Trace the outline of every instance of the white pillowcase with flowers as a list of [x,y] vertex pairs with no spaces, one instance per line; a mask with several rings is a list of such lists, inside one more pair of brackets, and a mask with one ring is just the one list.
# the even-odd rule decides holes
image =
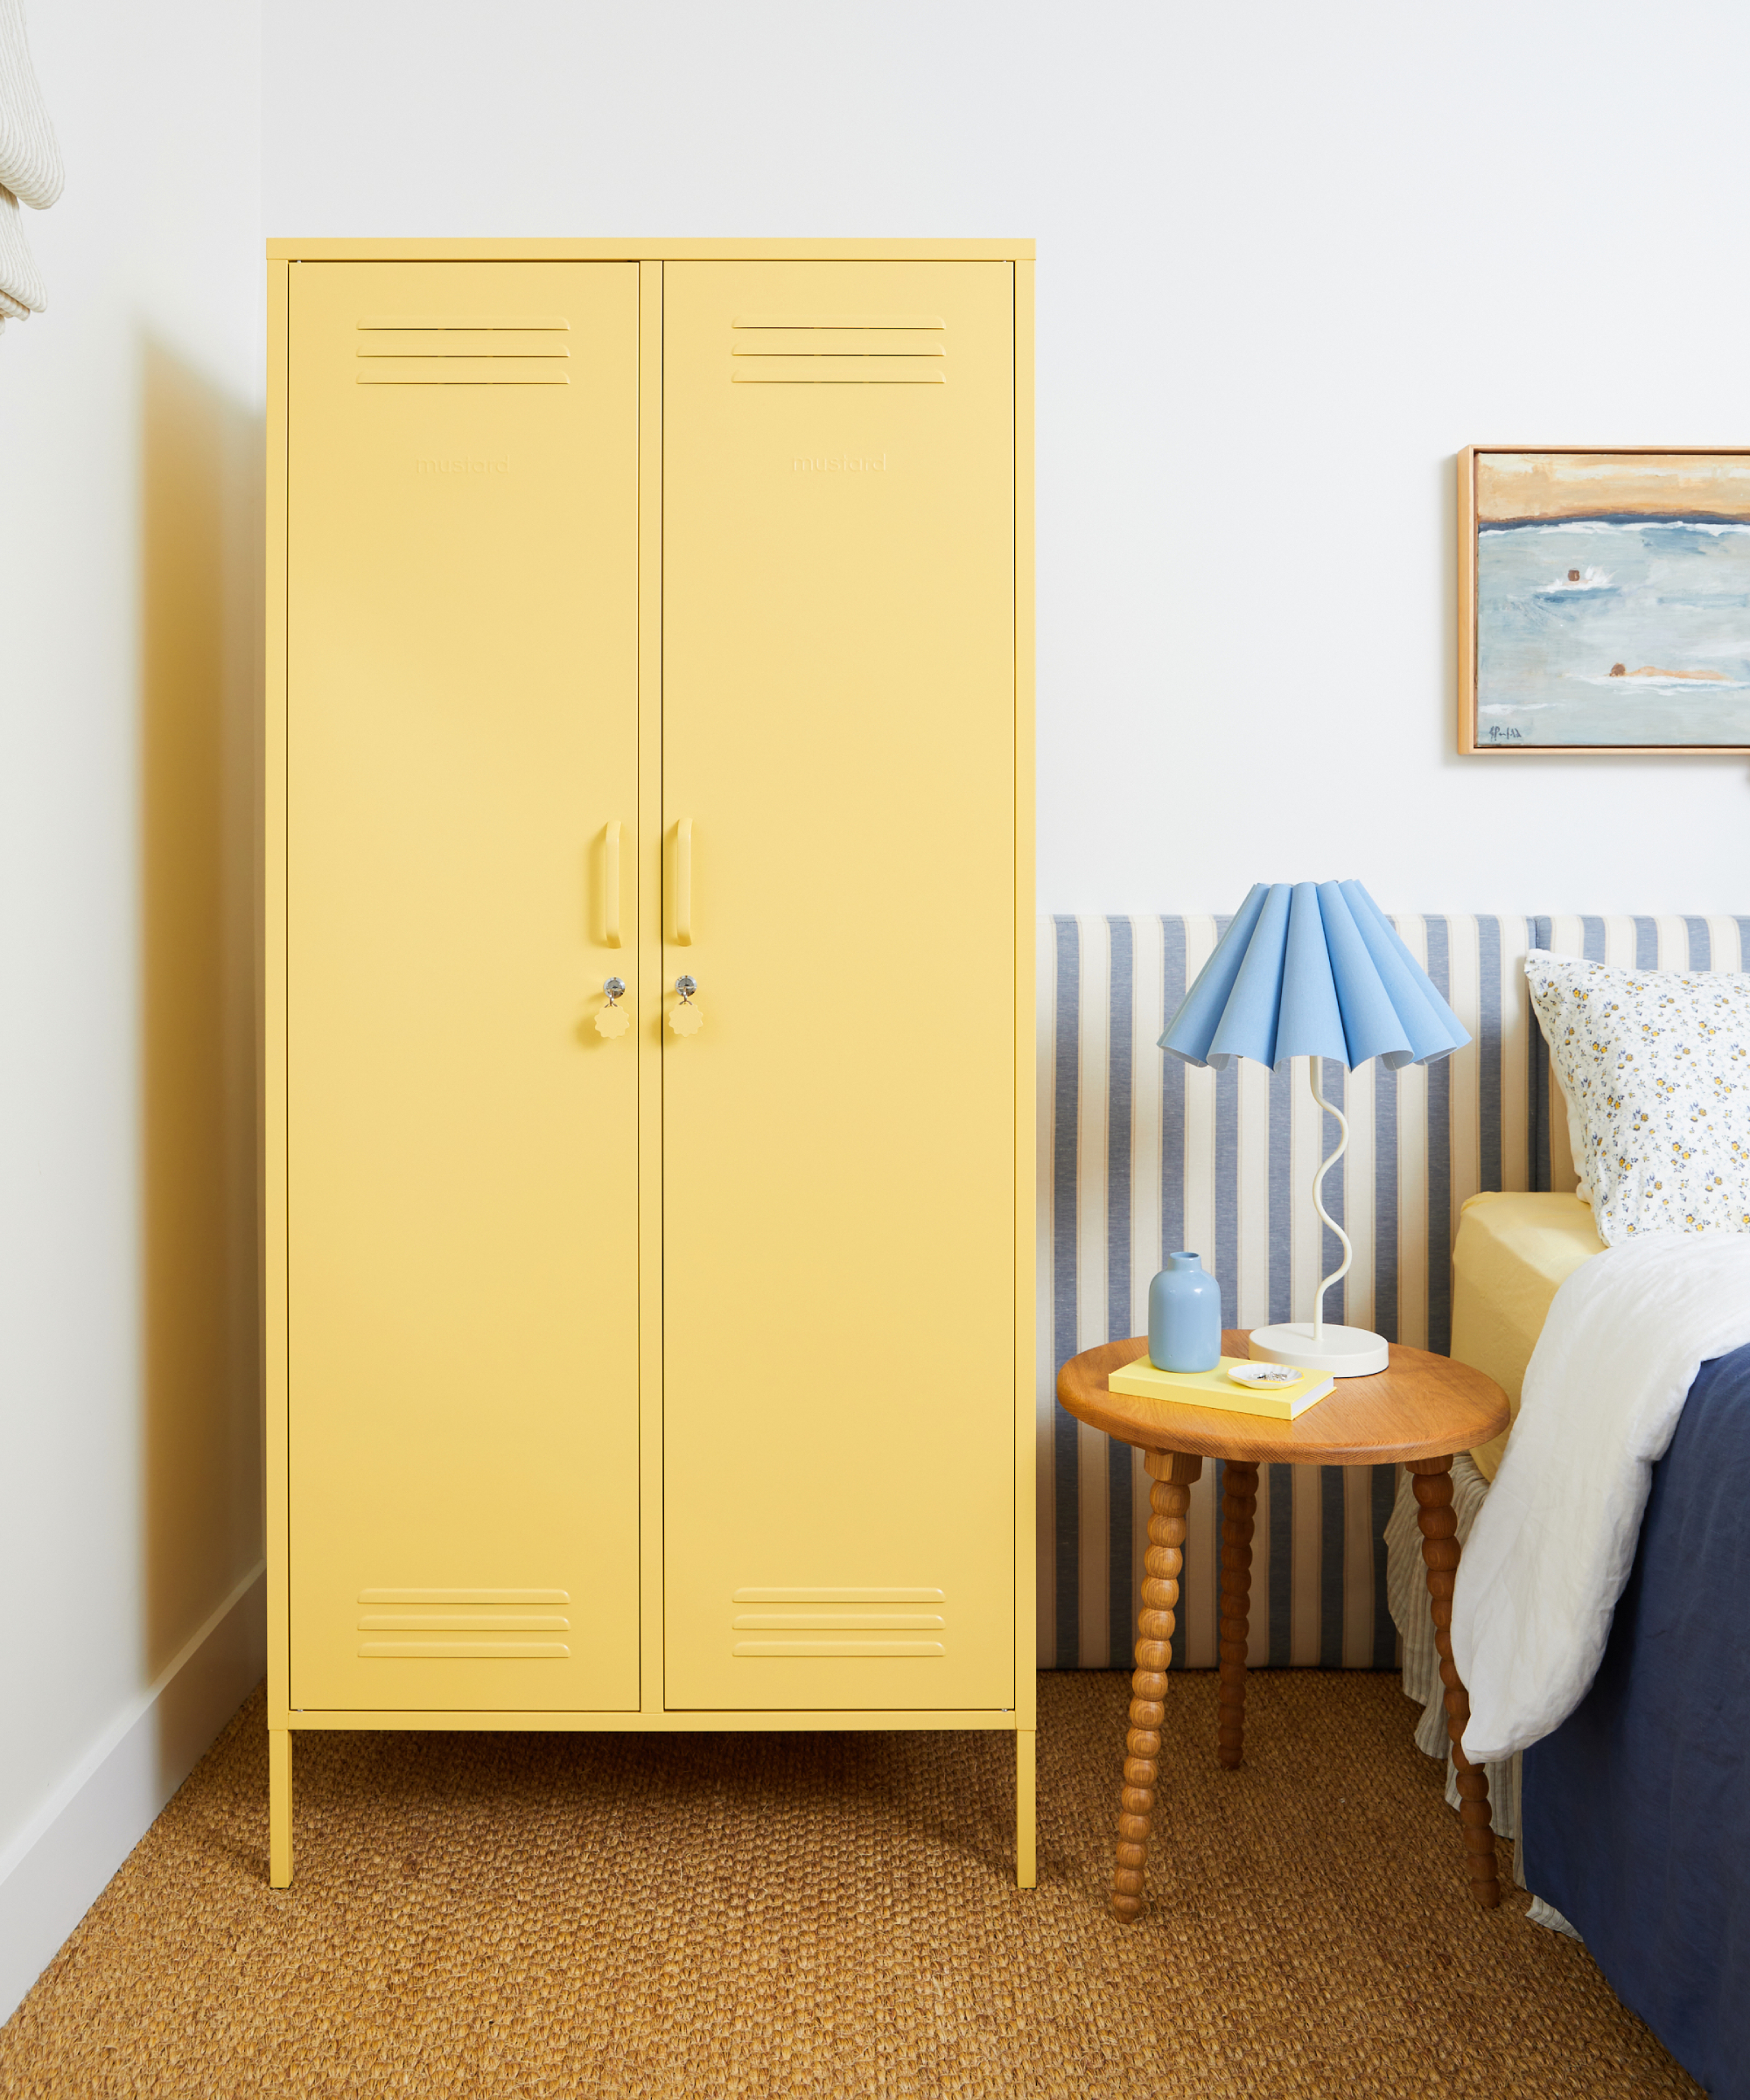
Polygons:
[[1533,951],[1525,961],[1530,996],[1578,1134],[1574,1161],[1592,1208],[1596,1229],[1606,1246],[1659,1230],[1750,1232],[1750,974],[1638,972]]

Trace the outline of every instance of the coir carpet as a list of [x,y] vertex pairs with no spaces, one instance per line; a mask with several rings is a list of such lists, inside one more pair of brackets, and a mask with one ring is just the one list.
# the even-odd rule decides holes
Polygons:
[[1116,1673],[1051,1673],[1040,1680],[1040,1886],[1013,1886],[1012,1740],[997,1734],[304,1734],[296,1739],[297,1882],[287,1893],[267,1887],[266,1742],[260,1692],[242,1711],[112,1881],[0,2036],[0,2092],[11,2096],[394,2095],[468,2096],[1586,2096],[1700,2092],[1612,1994],[1582,1947],[1529,1923],[1517,1890],[1492,1914],[1473,1907],[1439,1768],[1412,1746],[1412,1712],[1393,1676],[1294,1670],[1251,1677],[1244,1768],[1216,1768],[1214,1676],[1173,1678],[1147,1913],[1125,1927],[1105,1907],[1128,1685]]

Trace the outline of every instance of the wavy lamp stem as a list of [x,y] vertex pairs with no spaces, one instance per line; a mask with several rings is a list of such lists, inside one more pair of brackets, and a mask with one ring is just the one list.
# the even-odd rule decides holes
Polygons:
[[1334,1117],[1341,1132],[1336,1148],[1322,1161],[1314,1176],[1312,1188],[1314,1206],[1324,1226],[1335,1234],[1344,1250],[1340,1265],[1320,1282],[1315,1297],[1312,1318],[1313,1348],[1323,1347],[1323,1304],[1326,1289],[1347,1276],[1352,1263],[1352,1244],[1342,1228],[1326,1208],[1322,1198],[1322,1184],[1326,1172],[1346,1152],[1349,1140],[1349,1125],[1343,1112],[1322,1096],[1322,1059],[1315,1055],[1307,1059],[1307,1085],[1319,1109]]

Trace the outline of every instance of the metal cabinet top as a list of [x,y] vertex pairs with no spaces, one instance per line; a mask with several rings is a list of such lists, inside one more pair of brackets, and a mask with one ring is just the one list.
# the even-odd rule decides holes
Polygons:
[[1027,261],[1035,258],[1032,240],[664,239],[274,239],[265,244],[270,261],[513,261],[776,260]]

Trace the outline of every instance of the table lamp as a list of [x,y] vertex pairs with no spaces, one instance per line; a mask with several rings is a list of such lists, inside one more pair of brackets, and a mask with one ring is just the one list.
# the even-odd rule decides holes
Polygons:
[[1361,883],[1255,885],[1158,1040],[1159,1046],[1194,1066],[1222,1069],[1243,1056],[1279,1070],[1297,1055],[1308,1057],[1308,1085],[1320,1110],[1336,1118],[1340,1139],[1313,1175],[1312,1197],[1319,1216],[1342,1244],[1341,1265],[1318,1284],[1310,1322],[1278,1324],[1252,1330],[1250,1347],[1254,1360],[1298,1365],[1341,1376],[1366,1376],[1388,1368],[1388,1344],[1374,1332],[1323,1321],[1324,1293],[1348,1273],[1353,1254],[1348,1236],[1326,1210],[1321,1192],[1324,1177],[1348,1149],[1348,1124],[1341,1111],[1321,1096],[1320,1060],[1332,1057],[1351,1070],[1378,1056],[1390,1069],[1444,1058],[1471,1038]]

